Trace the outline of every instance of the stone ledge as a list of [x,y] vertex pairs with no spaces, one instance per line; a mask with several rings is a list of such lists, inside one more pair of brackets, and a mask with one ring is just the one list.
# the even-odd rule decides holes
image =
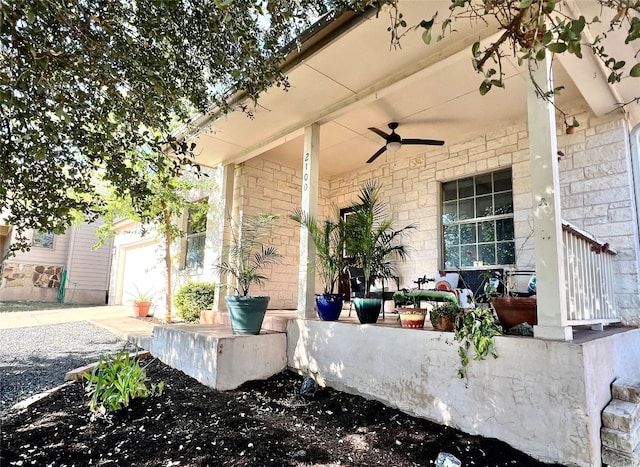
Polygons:
[[640,450],[637,449],[631,453],[619,451],[607,447],[603,447],[602,454],[602,462],[610,467],[640,467]]
[[624,401],[636,403],[640,403],[640,381],[636,380],[622,379],[617,379],[612,386],[612,398]]
[[636,424],[635,428],[630,432],[631,433],[608,428],[601,428],[601,441],[604,446],[617,450],[627,452],[632,452],[639,446],[640,440],[640,424]]
[[638,422],[640,414],[640,405],[635,403],[625,401],[614,398],[604,410],[602,416],[603,425],[608,428],[628,433],[632,432],[632,429]]
[[206,385],[219,390],[227,390],[234,389],[247,381],[265,379],[285,369],[287,365],[286,350],[286,333],[263,332],[258,335],[234,335],[229,326],[219,325],[172,325],[172,326],[155,326],[151,353],[166,364],[181,371]]

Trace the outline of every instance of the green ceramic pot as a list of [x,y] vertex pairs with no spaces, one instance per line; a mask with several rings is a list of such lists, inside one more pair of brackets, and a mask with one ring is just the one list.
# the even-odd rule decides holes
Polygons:
[[376,323],[380,314],[382,305],[382,299],[378,298],[354,298],[354,304],[358,318],[361,324]]
[[262,325],[269,301],[270,297],[266,296],[226,296],[225,298],[230,317],[232,330],[234,334],[259,334]]

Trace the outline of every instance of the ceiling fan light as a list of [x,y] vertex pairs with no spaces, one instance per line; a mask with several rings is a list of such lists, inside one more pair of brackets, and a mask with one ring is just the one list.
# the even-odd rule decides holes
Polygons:
[[401,144],[400,142],[392,141],[393,142],[388,142],[386,145],[387,150],[391,152],[395,152],[399,150],[401,148]]

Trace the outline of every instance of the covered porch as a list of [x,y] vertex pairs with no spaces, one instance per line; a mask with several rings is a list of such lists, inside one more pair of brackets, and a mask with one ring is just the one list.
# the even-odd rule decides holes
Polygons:
[[[402,50],[389,50],[385,18],[372,16],[346,19],[316,43],[303,45],[287,66],[292,89],[285,93],[275,89],[266,94],[252,121],[238,113],[202,122],[200,163],[225,165],[224,209],[238,217],[261,211],[280,213],[283,218],[272,239],[285,256],[284,264],[275,268],[263,293],[270,295],[273,309],[296,309],[287,328],[287,365],[330,386],[376,399],[414,414],[478,434],[499,438],[542,460],[586,467],[602,464],[601,412],[611,399],[611,384],[615,379],[640,378],[638,251],[637,128],[640,118],[637,102],[622,112],[616,105],[631,89],[607,84],[605,73],[592,56],[577,62],[551,58],[535,72],[536,83],[550,89],[559,85],[566,87],[555,102],[581,122],[570,134],[552,106],[536,97],[528,72],[507,57],[507,87],[480,97],[477,89],[481,79],[471,72],[469,48],[474,41],[494,38],[495,27],[460,24],[458,33],[435,45],[425,46],[418,38],[404,40]],[[320,290],[313,267],[314,252],[305,232],[285,219],[296,207],[322,218],[333,205],[350,206],[364,180],[377,178],[396,224],[418,223],[410,241],[413,251],[408,262],[397,265],[402,286],[411,287],[414,279],[451,267],[469,267],[451,253],[453,248],[479,256],[485,244],[513,243],[513,262],[483,259],[484,267],[501,266],[536,270],[538,323],[533,338],[497,337],[498,359],[470,363],[467,381],[457,378],[458,354],[453,335],[427,330],[400,329],[393,316],[375,325],[360,325],[343,317],[335,323],[317,321],[313,296]],[[508,210],[498,214],[460,218],[461,184],[509,172]],[[444,147],[402,146],[397,152],[387,151],[371,164],[365,163],[385,142],[367,128],[385,129],[388,122],[399,122],[398,133],[406,137],[444,139]],[[447,1],[401,3],[408,23],[447,9]],[[478,229],[482,222],[508,223],[512,235],[484,242]],[[446,221],[447,198],[443,186],[456,183],[457,219]],[[572,14],[593,15],[596,2],[569,2]],[[463,239],[460,226],[465,223],[475,227],[475,238]],[[449,225],[458,226],[458,237],[449,244],[444,234]],[[221,296],[217,308],[225,309]]]

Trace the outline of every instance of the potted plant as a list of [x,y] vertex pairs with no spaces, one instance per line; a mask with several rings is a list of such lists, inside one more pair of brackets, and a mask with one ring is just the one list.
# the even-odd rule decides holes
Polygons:
[[[485,292],[489,298],[489,301],[504,328],[508,330],[522,323],[527,323],[532,326],[537,325],[537,301],[535,295],[535,276],[532,276],[528,293],[516,292],[514,277],[518,275],[518,272],[513,272],[508,276],[503,277],[500,273],[494,271],[487,279],[487,284],[485,288]],[[527,275],[533,274],[528,271]]]
[[135,317],[145,317],[148,315],[152,302],[152,294],[150,290],[144,292],[140,292],[137,286],[134,286],[136,293],[131,301],[132,303],[133,313]]
[[270,296],[249,296],[249,289],[252,284],[261,285],[269,278],[262,272],[267,268],[281,262],[282,258],[275,247],[264,245],[263,240],[271,234],[271,225],[280,217],[275,214],[262,213],[245,218],[239,229],[232,229],[230,245],[226,250],[225,259],[214,265],[221,274],[229,274],[235,281],[235,295],[226,295],[225,299],[229,313],[233,334],[259,334],[269,301]]
[[334,207],[334,219],[327,218],[322,221],[317,221],[307,213],[297,209],[291,214],[290,218],[307,229],[316,249],[316,258],[315,267],[323,283],[323,294],[315,294],[317,312],[321,320],[330,321],[337,320],[342,310],[343,302],[343,294],[334,293],[340,275],[347,265],[344,258],[345,234],[345,222],[341,219],[338,208]]
[[362,269],[364,285],[364,298],[355,298],[354,303],[360,323],[376,323],[382,306],[382,298],[372,298],[371,288],[377,279],[388,279],[394,276],[396,260],[404,261],[407,256],[407,249],[399,240],[416,226],[410,225],[398,230],[394,230],[392,221],[387,218],[387,209],[385,204],[380,201],[380,188],[375,180],[367,180],[361,189],[356,203],[351,206],[351,213],[345,225],[345,241],[347,254],[354,266]]
[[433,307],[430,311],[430,320],[432,325],[435,330],[444,331],[453,331],[455,326],[456,319],[460,313],[461,309],[458,305],[449,301],[445,301]]

